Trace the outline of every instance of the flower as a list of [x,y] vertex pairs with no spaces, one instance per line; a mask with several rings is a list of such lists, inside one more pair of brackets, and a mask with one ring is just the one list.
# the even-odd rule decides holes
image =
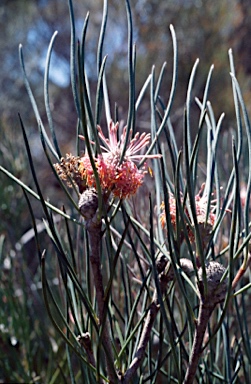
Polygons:
[[[173,194],[170,191],[169,193],[169,210],[171,222],[172,226],[173,224],[174,230],[176,227],[176,201]],[[163,201],[160,206],[161,211],[162,211],[160,215],[160,221],[163,229],[166,223],[165,205]]]
[[[208,197],[207,193],[203,193],[205,188],[205,183],[203,183],[198,194],[195,197],[195,202],[197,218],[197,219],[199,223],[201,218],[205,223],[206,219],[208,201]],[[212,203],[215,203],[215,201],[211,201],[211,203],[209,214],[206,222],[213,226],[215,222],[216,216],[213,212],[215,208],[215,207]]]
[[[207,216],[208,195],[205,193],[203,193],[205,186],[205,182],[201,187],[200,191],[195,197],[195,206],[197,221],[202,240],[204,245],[208,242],[210,234],[215,222],[216,218],[214,211],[215,206],[211,204],[209,212]],[[175,198],[172,193],[169,193],[169,211],[170,215],[171,223],[175,231],[177,225],[176,220],[176,202]],[[187,225],[188,236],[191,242],[195,242],[194,230],[193,232],[194,225],[194,221],[191,215],[190,210],[186,206],[185,211],[186,216],[190,222]],[[163,201],[160,206],[161,211],[160,216],[160,221],[163,229],[166,223],[165,205]],[[183,202],[183,197],[181,194],[181,202]]]
[[[150,134],[142,133],[141,136],[138,132],[132,139],[132,129],[129,133],[128,143],[124,151],[126,143],[127,127],[124,127],[120,140],[118,140],[118,135],[119,123],[114,124],[111,120],[108,131],[109,138],[106,138],[100,126],[98,126],[98,133],[103,145],[101,146],[102,152],[94,159],[97,172],[99,177],[99,181],[102,189],[108,191],[112,192],[114,196],[122,199],[134,195],[143,182],[144,176],[146,172],[145,163],[140,170],[135,163],[138,162],[144,158],[156,158],[161,156],[159,155],[147,155],[145,156],[139,153],[150,141]],[[96,182],[93,170],[89,156],[86,153],[80,160],[79,171],[89,187],[96,187]],[[121,158],[124,150],[123,159]]]
[[[208,242],[210,238],[210,234],[215,222],[216,218],[216,216],[214,212],[213,212],[215,208],[214,205],[211,205],[210,208],[208,215],[207,214],[208,196],[205,192],[203,195],[203,189],[204,191],[205,184],[203,184],[199,192],[195,197],[195,205],[197,221],[203,245],[205,246]],[[189,237],[192,242],[195,241],[195,238],[193,230],[189,227],[188,232]],[[194,224],[192,220],[192,229],[194,226]]]

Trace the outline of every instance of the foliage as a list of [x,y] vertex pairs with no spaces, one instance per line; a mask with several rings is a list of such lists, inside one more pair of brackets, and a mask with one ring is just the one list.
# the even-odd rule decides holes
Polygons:
[[[20,120],[28,162],[33,180],[32,186],[20,179],[15,166],[12,170],[2,155],[1,175],[20,186],[24,194],[34,228],[10,249],[5,249],[3,235],[0,242],[1,270],[1,340],[3,355],[1,361],[1,378],[4,382],[23,381],[28,382],[117,383],[191,383],[195,380],[199,383],[241,383],[250,377],[250,353],[248,305],[250,299],[249,288],[250,193],[251,129],[247,112],[235,73],[232,51],[229,51],[233,101],[236,120],[236,131],[222,131],[223,114],[217,119],[209,99],[209,92],[213,71],[212,66],[204,82],[203,95],[194,99],[194,85],[200,62],[196,60],[191,72],[186,92],[182,131],[183,144],[180,151],[172,121],[175,93],[177,86],[178,50],[174,27],[170,27],[173,64],[170,91],[165,104],[160,94],[165,78],[165,63],[159,72],[154,66],[139,92],[135,84],[137,71],[135,47],[133,43],[132,12],[129,2],[125,0],[128,34],[128,100],[125,131],[122,124],[114,125],[109,121],[120,121],[119,109],[109,101],[110,83],[117,82],[106,70],[105,39],[107,28],[107,4],[105,0],[96,58],[98,73],[95,93],[89,85],[86,38],[89,25],[89,15],[85,17],[80,42],[76,38],[73,5],[69,0],[71,27],[71,86],[77,118],[74,155],[64,153],[58,140],[59,133],[55,126],[49,83],[50,64],[57,34],[52,36],[47,55],[44,79],[45,113],[49,127],[47,131],[28,80],[21,46],[20,59],[24,81],[35,115],[46,162],[55,181],[51,186],[52,198],[47,200],[41,175],[38,171],[22,114]],[[151,135],[137,134],[138,118],[148,105]],[[35,242],[38,262],[31,265],[26,252],[27,238]],[[37,216],[40,208],[44,219],[37,222]],[[197,107],[197,120],[191,111]],[[146,154],[137,152],[147,146]],[[149,163],[149,175],[145,164],[147,159]],[[108,128],[106,136],[104,126],[106,120]],[[133,182],[136,188],[127,188]],[[42,314],[45,305],[47,315]]]

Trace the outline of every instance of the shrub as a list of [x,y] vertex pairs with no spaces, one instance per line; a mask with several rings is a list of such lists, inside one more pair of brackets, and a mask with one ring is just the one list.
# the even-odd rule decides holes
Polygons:
[[[108,87],[113,78],[106,78],[105,69],[107,57],[103,55],[103,45],[106,28],[107,10],[105,6],[97,54],[98,76],[96,95],[89,95],[88,78],[85,69],[85,40],[89,16],[85,19],[81,41],[76,44],[73,8],[69,0],[72,32],[71,57],[72,87],[77,116],[75,153],[61,154],[50,106],[48,79],[51,56],[56,33],[52,38],[48,51],[44,83],[45,103],[50,131],[49,135],[42,121],[25,70],[22,47],[20,47],[20,58],[25,83],[36,117],[44,153],[62,193],[56,188],[53,202],[47,201],[43,189],[44,180],[38,177],[22,116],[20,120],[28,159],[36,190],[23,183],[1,165],[0,170],[22,187],[31,214],[41,269],[41,278],[45,307],[52,324],[59,335],[61,355],[60,372],[66,379],[70,375],[71,382],[126,383],[193,383],[229,382],[234,383],[249,382],[251,357],[248,330],[249,281],[246,272],[250,262],[249,245],[250,236],[249,209],[251,179],[249,171],[251,148],[250,124],[241,92],[235,75],[232,51],[229,51],[233,96],[236,115],[236,132],[222,131],[223,113],[217,121],[208,97],[213,65],[210,69],[202,98],[193,97],[193,85],[199,62],[195,61],[188,84],[184,110],[183,143],[179,151],[172,122],[172,107],[177,79],[177,45],[174,27],[170,26],[173,48],[173,76],[168,102],[164,104],[160,94],[166,63],[157,77],[154,66],[137,98],[135,94],[135,47],[132,42],[131,5],[126,1],[128,28],[128,82],[130,95],[126,125],[120,121],[117,107],[112,117],[109,101]],[[137,132],[137,114],[143,100],[148,99],[151,113],[150,132]],[[40,202],[43,212],[43,230],[48,236],[41,236],[35,219],[33,198]],[[198,108],[198,120],[191,113],[191,107],[195,102]],[[57,196],[63,196],[63,207],[57,201]],[[55,373],[47,382],[55,382]],[[35,373],[39,375],[40,366]]]

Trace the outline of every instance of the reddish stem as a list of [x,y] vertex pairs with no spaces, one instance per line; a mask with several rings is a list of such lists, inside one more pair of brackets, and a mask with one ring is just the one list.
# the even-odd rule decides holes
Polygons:
[[199,311],[199,315],[198,317],[194,340],[192,350],[190,357],[189,364],[183,384],[192,384],[194,380],[196,373],[200,357],[203,351],[202,346],[203,341],[207,326],[209,322],[210,317],[215,307],[215,304],[210,304],[201,300]]
[[[125,372],[123,380],[122,379],[123,384],[127,384],[131,383],[131,381],[138,368],[139,368],[145,354],[145,351],[149,341],[151,335],[151,331],[158,312],[160,307],[158,301],[157,289],[155,291],[152,302],[149,308],[143,329],[141,337],[139,343],[135,356],[126,372]],[[159,280],[160,288],[162,295],[165,291],[168,282],[173,279],[173,274],[169,272],[166,273],[164,272],[159,274]]]
[[87,223],[86,227],[89,235],[90,249],[91,247],[90,257],[90,261],[92,268],[94,285],[95,285],[97,305],[98,307],[99,320],[99,324],[103,326],[103,338],[102,343],[105,349],[107,368],[109,380],[109,384],[114,384],[118,382],[118,378],[115,371],[113,363],[113,353],[110,335],[108,322],[105,316],[104,295],[103,277],[102,276],[100,258],[100,245],[102,236],[101,231],[101,221],[90,219]]

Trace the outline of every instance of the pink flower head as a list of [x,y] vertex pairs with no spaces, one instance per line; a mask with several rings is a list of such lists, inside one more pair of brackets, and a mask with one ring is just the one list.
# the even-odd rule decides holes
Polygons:
[[[176,201],[172,193],[170,191],[169,193],[169,211],[170,215],[171,223],[175,230],[176,226]],[[161,211],[162,211],[160,215],[160,221],[163,229],[166,223],[165,205],[163,201],[160,206]]]
[[[204,185],[203,183],[199,192],[195,197],[195,205],[197,221],[202,241],[203,246],[206,246],[210,238],[210,235],[213,227],[216,220],[216,216],[214,212],[215,207],[211,204],[208,216],[207,215],[208,195],[205,193],[203,193],[205,186],[205,182]],[[189,227],[188,229],[188,233],[190,240],[190,241],[194,242],[195,240],[194,232]],[[192,224],[193,228],[194,224]]]
[[[199,192],[195,197],[195,205],[197,221],[203,241],[206,244],[211,231],[214,225],[216,218],[214,211],[214,207],[212,204],[207,218],[207,211],[208,197],[206,193],[203,193],[205,184],[203,184]],[[175,198],[172,193],[169,193],[169,207],[170,213],[171,223],[175,231],[177,225],[176,220],[176,202]],[[185,212],[190,222],[190,225],[187,225],[188,235],[191,242],[195,241],[194,233],[192,229],[194,226],[193,220],[187,208],[185,208]],[[160,207],[162,212],[161,211],[160,218],[161,226],[164,227],[166,223],[165,208],[164,202],[163,201]],[[183,196],[181,196],[181,203],[183,200]]]
[[[100,126],[98,126],[98,134],[103,144],[101,148],[103,152],[95,159],[95,163],[99,178],[100,183],[103,190],[111,191],[115,197],[126,198],[136,193],[137,189],[142,185],[145,172],[145,164],[140,170],[135,163],[143,159],[144,155],[138,153],[150,142],[150,134],[142,133],[141,136],[138,132],[132,139],[132,131],[130,131],[127,147],[126,147],[122,161],[121,160],[121,156],[124,149],[126,138],[127,128],[124,127],[120,140],[118,140],[118,133],[119,123],[114,124],[111,120],[108,132],[109,138],[105,138],[104,134]],[[89,157],[86,155],[80,159],[80,171],[89,187],[95,187],[95,178]],[[146,158],[153,158],[160,157],[159,155],[147,155]]]
[[203,184],[199,192],[195,197],[195,203],[197,219],[198,223],[206,223],[212,226],[212,228],[215,222],[216,216],[212,211],[213,207],[214,206],[209,207],[212,209],[209,212],[207,219],[206,217],[207,211],[208,197],[206,193],[202,195],[203,189],[204,191],[205,184]]

